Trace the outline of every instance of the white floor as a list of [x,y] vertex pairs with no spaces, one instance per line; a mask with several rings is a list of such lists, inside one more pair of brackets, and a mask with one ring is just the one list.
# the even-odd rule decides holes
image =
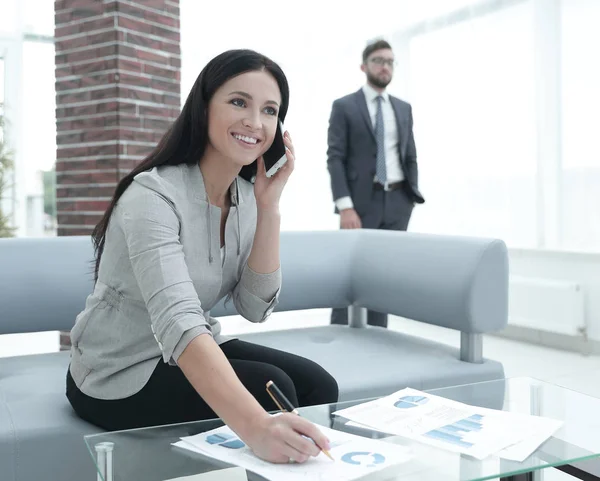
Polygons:
[[[503,362],[506,377],[528,376],[556,384],[600,398],[600,357],[583,355],[505,339],[487,335],[484,339],[484,356]],[[306,327],[324,325],[329,322],[329,310],[313,310],[285,313],[275,313],[265,324],[252,324],[237,316],[222,319],[222,329],[224,334],[234,334],[295,327]],[[11,335],[0,336],[0,357],[58,351],[58,332]],[[455,346],[459,346],[459,333],[448,329],[428,325],[391,316],[389,328]],[[543,481],[566,481],[573,478],[553,470],[548,470],[543,473]]]

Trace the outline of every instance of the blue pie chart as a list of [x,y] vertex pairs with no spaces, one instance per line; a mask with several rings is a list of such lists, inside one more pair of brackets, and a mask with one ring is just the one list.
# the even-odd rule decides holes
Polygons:
[[428,402],[428,398],[423,396],[403,396],[393,405],[397,408],[402,409],[408,409],[416,407],[420,405],[426,404]]
[[379,464],[381,464],[385,461],[385,457],[382,454],[370,452],[351,452],[344,454],[341,458],[342,461],[349,464],[358,465],[369,467],[374,467]]
[[226,448],[233,449],[241,449],[246,445],[236,437],[225,433],[217,433],[207,436],[206,442],[213,445],[218,445]]

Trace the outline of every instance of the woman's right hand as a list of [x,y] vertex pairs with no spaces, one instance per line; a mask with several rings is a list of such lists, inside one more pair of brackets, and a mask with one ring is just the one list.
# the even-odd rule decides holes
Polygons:
[[317,457],[322,449],[330,450],[329,441],[313,423],[297,415],[288,413],[284,413],[274,416],[270,415],[262,420],[255,429],[247,443],[257,457],[273,463],[304,462],[312,456]]

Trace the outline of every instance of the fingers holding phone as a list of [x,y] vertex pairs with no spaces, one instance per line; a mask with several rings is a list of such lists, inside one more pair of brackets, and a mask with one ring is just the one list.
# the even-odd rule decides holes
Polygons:
[[286,153],[285,153],[287,160],[280,170],[283,170],[288,178],[294,168],[295,164],[295,150],[292,142],[291,137],[287,130],[284,135],[284,142],[286,149]]
[[295,161],[294,148],[291,138],[288,132],[284,132],[282,123],[280,122],[271,146],[257,162],[257,174],[254,184],[254,188],[257,204],[266,208],[271,208],[278,204],[282,190],[293,170]]

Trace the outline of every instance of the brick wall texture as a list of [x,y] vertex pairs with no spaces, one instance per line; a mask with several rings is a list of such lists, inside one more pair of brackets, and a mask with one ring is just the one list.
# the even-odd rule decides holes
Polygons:
[[58,235],[89,235],[105,211],[118,181],[154,147],[180,110],[180,37],[179,0],[55,0],[57,158],[56,168],[57,192]]

